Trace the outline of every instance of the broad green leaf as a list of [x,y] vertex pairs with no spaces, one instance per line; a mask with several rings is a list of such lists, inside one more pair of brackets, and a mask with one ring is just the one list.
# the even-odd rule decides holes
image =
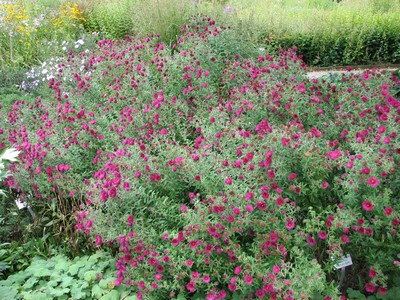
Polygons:
[[55,287],[59,284],[57,283],[59,282],[52,280],[48,282],[47,285],[49,287]]
[[24,288],[24,289],[28,290],[32,288],[39,280],[37,277],[32,277],[28,279],[23,286]]
[[64,288],[69,287],[72,285],[73,281],[74,281],[76,280],[72,277],[68,276],[63,276],[61,281],[60,286]]
[[98,299],[102,297],[106,292],[106,290],[101,288],[100,286],[96,284],[96,285],[93,286],[92,291],[92,297],[95,297],[93,298]]
[[9,264],[4,262],[0,262],[0,271],[4,271],[10,268],[10,265]]
[[77,285],[79,284],[74,284],[71,288],[70,292],[73,299],[86,299],[87,297],[88,296],[86,291],[84,291],[85,288],[81,286]]
[[0,286],[0,299],[5,300],[15,300],[18,293],[17,289],[11,286]]
[[57,297],[57,298],[67,294],[69,293],[70,289],[66,288],[49,288],[49,291],[50,295]]
[[138,299],[136,295],[132,295],[134,296],[128,296],[125,298],[123,299],[126,300],[137,300]]
[[118,291],[114,290],[111,291],[107,294],[100,298],[100,300],[120,300],[120,295]]
[[85,272],[84,276],[84,280],[86,280],[88,282],[93,282],[95,281],[97,276],[96,275],[97,272],[92,270],[93,271],[89,271]]
[[68,273],[72,276],[78,275],[77,274],[78,272],[80,267],[76,264],[74,264],[70,266],[68,270]]
[[65,260],[60,260],[62,259],[58,260],[54,267],[56,271],[58,271],[67,272],[69,268],[69,262],[64,259]]
[[186,297],[181,293],[177,295],[179,296],[176,297],[176,300],[186,300]]
[[49,269],[45,268],[40,268],[36,269],[33,273],[33,275],[36,277],[44,277],[51,276],[52,273]]
[[107,278],[103,279],[99,282],[99,286],[103,289],[108,289],[110,290],[114,288],[114,283],[116,279],[117,278],[110,277],[112,278]]
[[19,272],[15,274],[9,276],[7,280],[8,281],[9,281],[16,285],[22,285],[28,277],[31,277],[31,275],[30,273],[25,271],[26,272]]
[[25,292],[23,293],[24,299],[29,300],[48,300],[49,298],[49,296],[44,293],[43,293],[39,291],[34,291],[36,292]]

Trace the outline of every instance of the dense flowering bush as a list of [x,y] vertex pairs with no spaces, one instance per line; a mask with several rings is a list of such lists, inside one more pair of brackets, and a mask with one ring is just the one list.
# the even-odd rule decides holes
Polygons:
[[127,284],[139,298],[165,299],[179,295],[191,298],[223,299],[229,297],[284,299],[335,299],[339,297],[338,276],[333,266],[342,255],[351,254],[353,261],[351,276],[343,290],[359,279],[366,293],[385,293],[398,276],[399,176],[399,143],[400,101],[392,96],[395,79],[376,70],[368,70],[361,74],[344,75],[337,83],[306,78],[306,67],[293,49],[282,51],[275,57],[262,53],[256,58],[245,58],[226,42],[230,30],[206,18],[184,27],[178,43],[169,48],[158,42],[156,36],[140,40],[128,38],[125,42],[99,41],[98,49],[75,55],[72,51],[47,86],[55,93],[52,99],[37,99],[35,103],[16,101],[6,113],[10,124],[1,130],[1,137],[21,149],[21,164],[13,167],[14,177],[6,183],[23,194],[32,192],[36,202],[65,198],[81,206],[75,213],[77,230],[90,234],[98,245],[108,245],[119,249],[116,285]]

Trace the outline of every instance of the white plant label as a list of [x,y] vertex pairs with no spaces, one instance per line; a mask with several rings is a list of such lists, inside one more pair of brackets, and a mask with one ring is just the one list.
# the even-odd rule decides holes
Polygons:
[[20,210],[28,206],[27,202],[22,202],[20,198],[19,198],[15,200],[15,202],[19,210]]
[[346,256],[342,257],[343,258],[339,260],[338,263],[335,264],[334,267],[336,270],[339,269],[349,266],[353,264],[352,261],[351,257],[348,253]]

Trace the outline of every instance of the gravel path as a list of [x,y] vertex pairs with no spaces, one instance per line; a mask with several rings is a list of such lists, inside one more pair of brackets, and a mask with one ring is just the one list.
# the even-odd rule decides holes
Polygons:
[[[363,73],[366,69],[367,68],[357,69],[358,68],[350,70],[342,69],[336,69],[328,70],[330,69],[322,70],[314,70],[307,72],[307,77],[311,79],[314,78],[319,78],[326,75],[333,74],[349,74],[354,73],[352,74],[357,74]],[[400,65],[399,67],[383,68],[369,68],[372,69],[377,70],[381,72],[392,72],[400,68]]]

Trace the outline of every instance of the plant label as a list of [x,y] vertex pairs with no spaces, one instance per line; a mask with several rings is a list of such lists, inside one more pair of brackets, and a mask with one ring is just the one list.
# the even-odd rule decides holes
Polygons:
[[28,206],[27,202],[22,202],[20,198],[17,198],[15,201],[16,204],[19,210],[20,210]]
[[344,268],[353,264],[352,261],[351,257],[348,253],[347,255],[338,261],[339,262],[334,265],[335,270],[339,269]]

